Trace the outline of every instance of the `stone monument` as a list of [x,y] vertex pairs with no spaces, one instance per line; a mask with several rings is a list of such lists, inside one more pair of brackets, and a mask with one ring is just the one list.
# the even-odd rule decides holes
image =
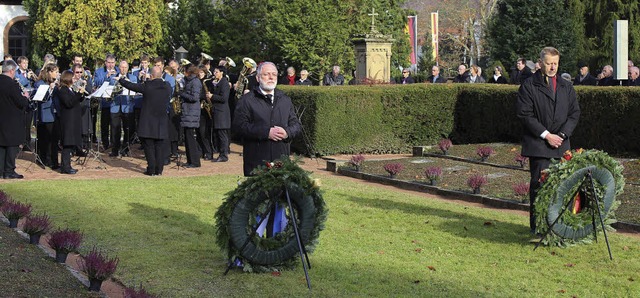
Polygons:
[[392,52],[391,47],[394,40],[391,35],[385,35],[379,32],[375,27],[375,16],[378,15],[373,8],[372,13],[368,14],[372,18],[371,22],[370,33],[354,36],[352,40],[355,47],[356,61],[356,78],[359,83],[364,81],[379,82],[389,82],[391,75],[391,60]]

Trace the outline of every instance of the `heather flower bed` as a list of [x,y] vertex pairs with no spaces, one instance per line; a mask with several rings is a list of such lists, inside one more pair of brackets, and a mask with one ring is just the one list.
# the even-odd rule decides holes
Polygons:
[[[480,194],[519,202],[528,202],[528,195],[522,190],[529,181],[528,161],[522,169],[517,159],[521,146],[513,144],[468,144],[466,145],[454,145],[448,148],[447,156],[443,155],[441,149],[436,145],[426,151],[429,156],[380,161],[368,159],[364,161],[360,167],[361,172],[389,177],[383,166],[392,163],[400,163],[404,169],[397,174],[396,179],[421,182],[427,184],[431,184],[425,173],[428,168],[440,167],[442,172],[436,185],[441,188],[472,193],[473,189],[468,184],[469,178],[475,175],[484,175],[488,181],[481,187]],[[633,223],[640,223],[640,160],[618,158],[625,168],[623,173],[627,182],[623,193],[618,197],[622,204],[616,212],[617,220]],[[487,146],[493,151],[484,164],[480,164],[479,148],[488,152]],[[453,160],[447,157],[465,158],[472,162]],[[498,165],[504,167],[497,167],[493,165]]]

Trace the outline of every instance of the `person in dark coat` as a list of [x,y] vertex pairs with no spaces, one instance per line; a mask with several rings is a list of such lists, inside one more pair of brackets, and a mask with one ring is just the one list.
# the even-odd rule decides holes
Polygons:
[[503,70],[501,66],[496,66],[494,69],[494,73],[492,77],[489,79],[488,83],[497,84],[508,84],[507,80],[502,76],[503,72]]
[[441,76],[440,75],[440,70],[439,66],[435,65],[434,64],[431,71],[432,75],[428,77],[426,82],[429,83],[446,83],[447,81],[447,79]]
[[206,77],[208,69],[203,65],[198,65],[198,77],[201,81],[203,89],[200,95],[201,112],[200,119],[200,124],[198,130],[196,131],[197,135],[197,140],[204,160],[212,160],[213,152],[213,140],[212,142],[213,134],[213,105],[209,99],[206,98],[207,94],[211,94],[209,90],[214,90],[215,86],[213,82],[213,77],[209,78]]
[[523,83],[527,78],[531,77],[532,73],[530,68],[526,65],[526,60],[523,58],[519,58],[516,63],[516,69],[511,76],[511,84],[515,84],[518,85]]
[[403,69],[402,72],[403,77],[402,82],[402,84],[414,84],[415,82],[414,78],[411,75],[411,73],[409,69]]
[[257,76],[259,87],[255,88],[249,93],[242,96],[237,104],[232,129],[243,138],[243,168],[245,176],[250,176],[252,171],[258,166],[290,154],[290,141],[300,134],[302,129],[301,124],[295,112],[291,99],[281,91],[276,89],[278,74],[276,66],[271,62],[265,62],[258,67]]
[[579,66],[579,75],[575,77],[573,84],[574,86],[581,85],[586,85],[593,86],[597,85],[597,79],[589,73],[589,68],[586,63],[581,63]]
[[338,65],[334,65],[331,73],[328,73],[324,76],[323,83],[324,86],[329,86],[344,85],[345,81],[345,80],[344,76],[340,73],[341,69]]
[[61,138],[61,143],[63,147],[61,159],[62,160],[61,173],[66,174],[76,174],[78,170],[71,168],[71,157],[77,146],[82,146],[82,112],[80,103],[84,100],[84,89],[79,89],[75,91],[71,89],[73,82],[73,72],[66,70],[61,74],[60,81],[60,85],[57,96],[60,103],[60,116]]
[[196,65],[191,65],[186,71],[184,79],[184,87],[178,95],[181,100],[181,108],[182,112],[180,118],[180,125],[184,130],[186,157],[187,155],[187,163],[184,167],[191,168],[196,168],[201,166],[199,149],[196,137],[196,131],[199,127],[200,123],[201,106],[200,105],[200,95],[202,88],[202,83],[197,77],[198,69]]
[[224,68],[219,66],[214,70],[213,75],[218,82],[215,87],[212,94],[207,95],[213,104],[213,116],[214,138],[214,142],[217,146],[219,153],[218,158],[212,160],[215,162],[227,162],[230,149],[229,142],[229,131],[231,127],[231,120],[229,107],[227,101],[229,97],[230,88],[224,72]]
[[280,80],[279,84],[284,85],[295,85],[295,83],[298,79],[297,75],[296,77],[295,68],[293,67],[288,67],[287,69],[287,73],[283,75],[280,79]]
[[21,179],[25,176],[15,173],[15,161],[19,151],[19,146],[25,141],[25,130],[20,128],[25,126],[25,119],[24,114],[29,105],[28,99],[22,94],[18,82],[14,80],[17,68],[17,64],[12,60],[5,60],[2,69],[2,73],[0,76],[0,102],[0,173],[3,179]]
[[314,85],[308,77],[309,74],[307,70],[306,69],[302,69],[300,72],[300,77],[297,81],[296,79],[295,85],[310,86]]
[[119,79],[120,84],[127,89],[143,94],[142,104],[140,114],[140,119],[137,130],[138,135],[144,146],[144,150],[147,161],[147,168],[144,174],[151,176],[162,175],[164,164],[164,159],[166,155],[165,148],[165,143],[169,136],[169,117],[167,111],[172,92],[172,87],[162,79],[163,71],[162,67],[158,66],[154,66],[151,70],[151,78],[143,83],[134,83],[127,81],[123,78]]
[[566,150],[570,150],[570,138],[579,120],[580,110],[576,97],[576,93],[571,83],[557,76],[559,53],[554,47],[545,47],[541,52],[540,57],[542,64],[542,68],[534,74],[532,78],[524,82],[519,88],[516,106],[518,118],[522,121],[524,128],[521,155],[529,157],[531,178],[530,183],[530,227],[533,234],[536,230],[536,224],[534,214],[535,200],[540,184],[541,171],[548,167],[552,158],[561,158]]
[[598,82],[597,85],[600,86],[617,86],[619,85],[619,81],[615,80],[613,76],[613,67],[610,65],[605,65],[600,73],[597,78]]
[[59,149],[58,144],[60,136],[59,109],[60,105],[57,95],[57,87],[55,81],[59,74],[57,64],[49,63],[42,68],[39,76],[39,80],[35,82],[34,86],[36,90],[42,85],[49,85],[49,89],[42,102],[38,103],[36,114],[37,145],[38,153],[45,166],[50,167],[53,171],[60,168],[58,156]]
[[469,73],[468,73],[465,65],[464,64],[460,64],[458,68],[458,74],[453,80],[454,83],[468,83],[469,79]]
[[639,77],[640,73],[640,69],[639,68],[635,66],[631,66],[629,69],[628,76],[629,74],[629,79],[625,82],[625,86],[640,86],[640,81]]

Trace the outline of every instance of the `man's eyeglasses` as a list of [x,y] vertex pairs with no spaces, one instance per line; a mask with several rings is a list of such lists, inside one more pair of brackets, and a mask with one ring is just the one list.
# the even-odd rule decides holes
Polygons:
[[84,72],[82,71],[75,71],[74,73],[78,74],[82,74]]

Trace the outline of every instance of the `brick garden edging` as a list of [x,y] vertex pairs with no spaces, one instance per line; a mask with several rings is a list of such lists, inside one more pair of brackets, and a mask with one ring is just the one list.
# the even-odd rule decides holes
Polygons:
[[[330,160],[326,160],[326,170],[346,176],[354,178],[397,187],[402,189],[422,192],[440,196],[448,199],[459,200],[476,203],[480,203],[484,205],[497,208],[529,211],[529,204],[521,203],[513,201],[496,198],[480,194],[475,194],[468,192],[449,190],[419,182],[399,180],[400,179],[393,179],[387,176],[376,175],[358,172],[340,167],[346,164],[346,161]],[[640,232],[640,225],[632,223],[622,222],[619,221],[612,224],[613,228],[629,231]],[[436,156],[443,157],[447,158],[447,156]]]

